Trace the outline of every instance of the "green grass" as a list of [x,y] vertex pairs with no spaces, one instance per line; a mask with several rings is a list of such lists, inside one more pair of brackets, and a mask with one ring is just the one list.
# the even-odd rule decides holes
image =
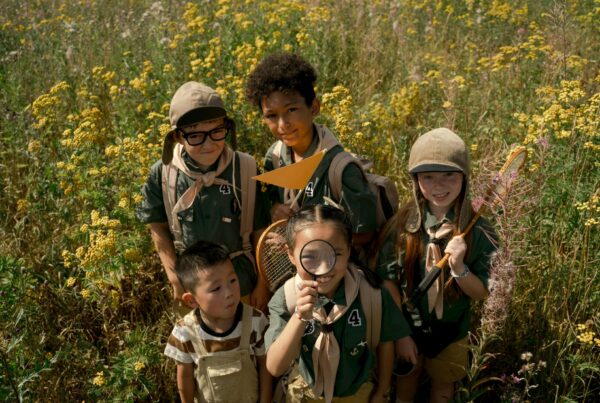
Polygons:
[[243,100],[244,78],[265,53],[283,49],[299,52],[316,66],[323,112],[319,120],[334,129],[345,146],[376,161],[376,170],[396,179],[403,197],[410,195],[406,167],[409,147],[417,136],[433,127],[450,126],[471,145],[475,197],[515,144],[526,145],[530,154],[519,189],[495,215],[504,246],[498,262],[507,279],[517,276],[509,299],[501,300],[499,325],[492,329],[473,323],[479,342],[471,374],[456,400],[486,399],[508,401],[596,401],[600,393],[600,318],[596,308],[600,300],[600,236],[600,114],[599,33],[600,5],[597,1],[499,1],[411,0],[283,2],[201,1],[195,4],[182,1],[4,1],[0,6],[0,294],[0,400],[174,401],[176,393],[174,365],[161,356],[172,323],[169,288],[145,228],[135,219],[134,208],[150,165],[158,159],[172,92],[186,80],[204,81],[221,92],[239,126],[238,147],[260,158],[272,141],[254,109]]

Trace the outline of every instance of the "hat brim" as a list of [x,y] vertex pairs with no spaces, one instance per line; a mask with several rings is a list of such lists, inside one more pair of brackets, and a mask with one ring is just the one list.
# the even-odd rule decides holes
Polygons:
[[177,127],[179,128],[183,127],[197,123],[216,119],[226,117],[226,112],[224,108],[213,106],[204,106],[206,107],[197,108],[190,111],[186,113],[178,119],[177,123]]
[[463,172],[463,170],[457,165],[441,164],[431,163],[429,164],[422,164],[415,167],[409,170],[409,173],[412,174],[427,172]]

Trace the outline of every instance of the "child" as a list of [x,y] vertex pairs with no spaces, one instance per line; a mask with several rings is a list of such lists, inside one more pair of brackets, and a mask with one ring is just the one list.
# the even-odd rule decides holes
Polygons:
[[246,87],[246,94],[249,101],[259,108],[265,123],[271,132],[278,140],[268,149],[263,170],[268,171],[300,161],[324,149],[328,150],[303,192],[299,200],[295,201],[297,190],[270,187],[270,196],[272,204],[271,213],[273,221],[288,217],[300,206],[308,204],[323,204],[325,195],[350,213],[353,229],[353,244],[359,246],[367,244],[372,238],[377,225],[375,216],[376,200],[358,167],[354,164],[350,164],[342,171],[342,189],[340,200],[336,200],[331,193],[331,187],[328,181],[328,170],[334,156],[344,150],[328,128],[313,122],[320,110],[320,103],[316,96],[314,88],[316,73],[312,66],[298,55],[287,53],[276,53],[268,56],[261,61],[250,75]]
[[[265,228],[269,221],[268,202],[260,191],[256,191],[256,200],[247,200],[248,207],[243,204],[245,188],[258,185],[249,180],[241,184],[241,176],[244,170],[242,163],[247,161],[254,170],[257,163],[249,155],[233,151],[225,142],[228,135],[235,136],[234,123],[228,116],[220,97],[212,88],[197,82],[187,82],[176,91],[171,102],[169,115],[172,129],[165,137],[162,159],[152,166],[148,179],[142,190],[144,200],[138,208],[138,216],[141,221],[148,224],[156,248],[173,290],[174,298],[178,301],[184,292],[174,271],[178,253],[199,240],[208,240],[224,244],[232,253],[232,261],[240,282],[241,292],[245,301],[261,309],[265,308],[269,298],[268,290],[260,279],[258,284],[250,240],[250,227],[245,240],[240,232],[246,210],[250,209],[246,219],[254,229]],[[171,187],[174,200],[169,200]]]
[[[414,341],[405,338],[396,343],[397,354],[401,360],[414,364],[413,370],[398,378],[396,403],[412,401],[417,391],[419,376],[423,368],[431,377],[431,402],[451,401],[454,391],[454,383],[464,377],[468,359],[468,335],[471,300],[480,300],[486,297],[491,253],[495,252],[494,232],[483,218],[479,219],[474,229],[464,238],[455,235],[464,230],[474,213],[468,196],[469,174],[469,160],[467,146],[456,134],[444,127],[426,133],[417,139],[410,152],[409,169],[413,182],[413,200],[406,205],[389,221],[381,235],[383,244],[379,252],[377,270],[398,301],[406,302],[429,270],[446,253],[450,253],[448,267],[411,311],[405,304],[404,312],[411,325]],[[450,286],[443,286],[449,281]]]
[[[272,375],[281,377],[294,361],[299,362],[298,369],[299,375],[291,376],[287,391],[288,402],[331,402],[334,397],[336,402],[384,402],[390,385],[393,360],[393,340],[409,335],[408,327],[396,305],[386,290],[382,289],[377,300],[381,323],[367,323],[370,319],[362,303],[375,291],[365,278],[363,272],[349,262],[352,227],[346,214],[333,206],[312,204],[303,207],[290,218],[287,225],[287,243],[289,259],[296,266],[297,275],[277,290],[269,303],[270,326],[265,337],[267,348],[267,368]],[[313,251],[306,257],[303,252],[310,240],[321,240],[330,244],[334,258],[328,273],[320,270],[315,276],[306,271],[306,259],[315,259],[318,254]],[[380,333],[377,355],[368,344],[369,326],[376,326]],[[376,366],[378,383],[373,385],[371,375]],[[295,300],[295,304],[290,304],[290,299]],[[292,285],[290,292],[288,284]]]
[[207,241],[199,241],[181,254],[176,265],[176,274],[184,290],[182,300],[193,309],[175,327],[167,342],[165,354],[177,362],[177,383],[182,402],[193,402],[195,396],[198,402],[252,402],[271,403],[272,383],[265,364],[264,334],[268,321],[262,312],[240,302],[240,285],[227,251],[223,246]]

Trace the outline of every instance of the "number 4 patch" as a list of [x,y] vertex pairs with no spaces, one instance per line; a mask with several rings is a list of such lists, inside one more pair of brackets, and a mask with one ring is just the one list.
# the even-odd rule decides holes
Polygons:
[[231,194],[231,190],[229,186],[225,184],[221,184],[219,188],[220,192],[225,195]]
[[312,181],[308,183],[305,189],[305,193],[307,197],[313,197],[314,193],[314,185]]
[[348,319],[348,323],[354,327],[357,327],[362,325],[361,317],[359,313],[358,309],[353,309],[350,313]]

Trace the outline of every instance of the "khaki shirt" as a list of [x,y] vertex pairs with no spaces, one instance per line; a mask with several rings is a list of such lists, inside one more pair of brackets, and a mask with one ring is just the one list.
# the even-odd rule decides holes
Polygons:
[[[209,187],[203,187],[190,208],[179,213],[182,228],[183,242],[186,248],[200,240],[206,240],[222,244],[228,248],[231,253],[242,249],[242,239],[240,235],[241,209],[234,195],[232,186],[220,185],[214,185]],[[164,223],[168,221],[164,206],[162,188],[162,169],[163,165],[160,160],[152,166],[147,180],[142,189],[143,200],[137,209],[137,217],[144,223]],[[251,261],[242,254],[232,261],[240,282],[241,294],[246,295],[253,289],[257,278],[255,269]],[[265,194],[261,192],[258,184],[251,184],[257,186],[254,220],[254,230],[266,227],[269,222],[269,204]],[[194,179],[178,172],[176,186],[177,199],[194,183]],[[219,177],[233,183],[233,169],[231,163]],[[182,158],[190,168],[199,171],[185,151]],[[236,175],[236,183],[240,184],[240,171]],[[217,162],[208,170],[216,170]],[[241,187],[237,192],[241,202]],[[241,167],[238,162],[235,167]],[[236,153],[235,158],[239,158]]]

